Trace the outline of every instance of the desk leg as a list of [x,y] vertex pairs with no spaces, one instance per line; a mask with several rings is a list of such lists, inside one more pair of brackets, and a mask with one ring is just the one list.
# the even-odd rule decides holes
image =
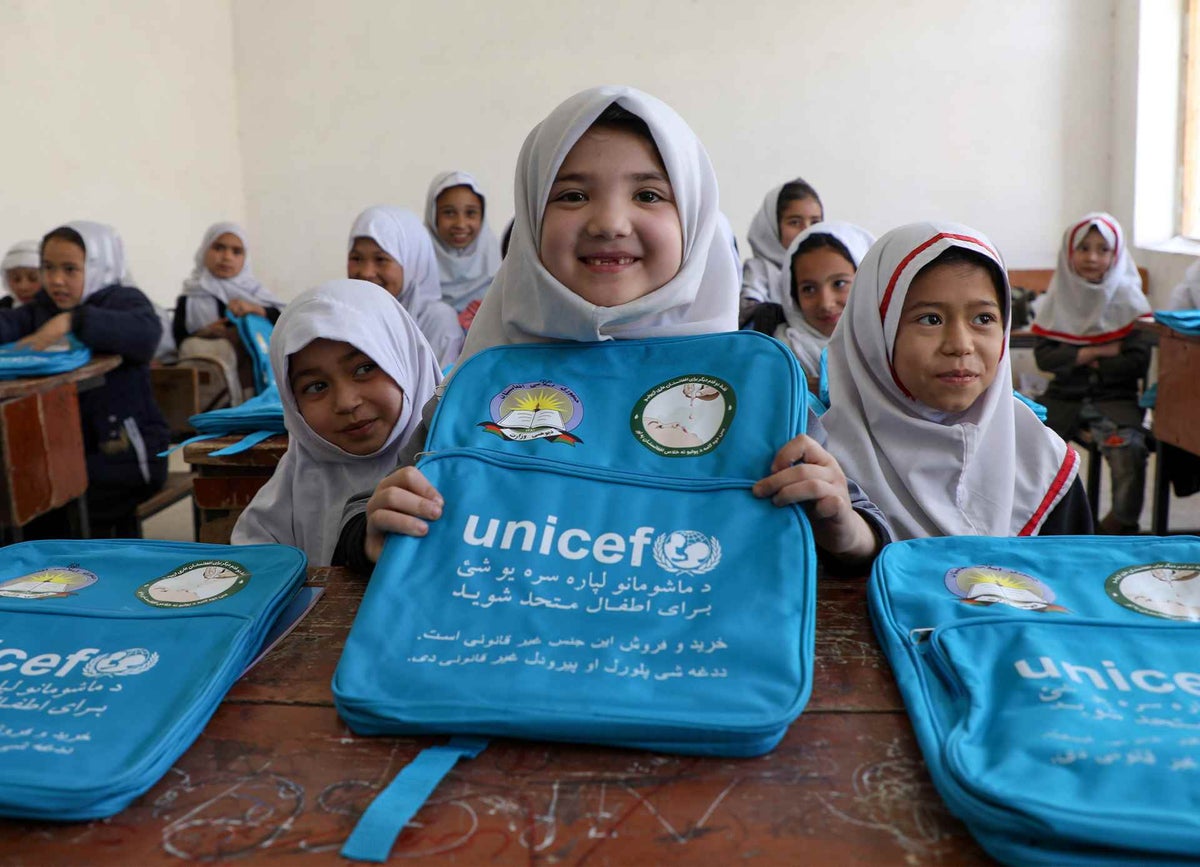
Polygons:
[[1165,451],[1161,440],[1156,440],[1155,448],[1156,462],[1155,479],[1153,489],[1152,516],[1151,530],[1153,535],[1160,536],[1167,535],[1169,522],[1169,487],[1165,465],[1166,460]]
[[76,498],[68,508],[68,518],[73,538],[86,539],[91,538],[90,520],[86,500],[86,493]]

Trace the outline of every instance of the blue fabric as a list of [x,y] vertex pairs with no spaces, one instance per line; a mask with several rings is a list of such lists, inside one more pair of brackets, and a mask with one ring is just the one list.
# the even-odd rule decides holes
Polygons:
[[1200,817],[1195,802],[1200,767],[1200,538],[1090,537],[979,538],[973,537],[921,539],[887,546],[876,562],[870,584],[869,606],[876,632],[895,674],[930,773],[943,798],[990,853],[1008,864],[1067,864],[1194,863],[1200,848]]
[[274,384],[274,376],[269,357],[269,343],[274,325],[265,317],[255,314],[248,314],[240,317],[227,312],[227,318],[235,324],[241,339],[252,361],[256,394],[262,394],[270,385]]
[[1048,415],[1047,407],[1033,400],[1022,393],[1014,390],[1014,397],[1027,406],[1032,410],[1040,421],[1046,422]]
[[234,407],[226,407],[194,415],[189,418],[189,424],[199,433],[170,448],[158,453],[165,456],[189,444],[232,434],[245,434],[238,442],[212,453],[215,457],[233,455],[247,450],[271,436],[286,433],[281,400],[275,384],[271,381],[261,393]]
[[43,376],[61,373],[76,369],[88,363],[91,359],[91,350],[72,335],[67,335],[67,349],[36,351],[15,342],[0,346],[0,379]]
[[306,578],[304,553],[282,545],[230,546],[140,540],[30,541],[7,547],[0,568],[0,809],[3,816],[60,820],[92,819],[115,814],[152,786],[196,738],[230,686],[261,647],[268,630]]
[[1154,311],[1154,317],[1155,321],[1165,325],[1176,331],[1187,334],[1200,334],[1200,310],[1183,310],[1181,311]]
[[827,410],[831,405],[829,389],[828,364],[828,346],[822,350],[820,355],[819,372],[819,390],[818,397]]

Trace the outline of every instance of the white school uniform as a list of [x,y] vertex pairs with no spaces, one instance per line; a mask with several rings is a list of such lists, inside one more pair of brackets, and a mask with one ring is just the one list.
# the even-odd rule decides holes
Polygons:
[[458,249],[447,244],[437,235],[437,197],[446,190],[458,186],[467,186],[485,203],[485,197],[474,177],[467,172],[453,171],[439,174],[431,181],[426,200],[425,223],[430,235],[437,260],[442,299],[460,312],[473,301],[482,299],[499,267],[501,259],[499,243],[486,221],[486,209],[478,234],[466,248]]
[[[264,307],[284,308],[284,303],[264,286],[253,274],[250,251],[245,231],[239,224],[225,221],[213,224],[207,229],[195,254],[193,271],[183,284],[182,294],[187,300],[185,326],[187,333],[192,334],[222,317],[218,303],[228,306],[229,302],[236,298]],[[224,234],[233,234],[241,241],[246,253],[241,271],[232,278],[218,278],[205,266],[205,257],[214,240]]]
[[[721,231],[717,183],[709,158],[692,130],[672,109],[652,96],[628,87],[607,86],[588,89],[562,103],[528,135],[517,163],[515,223],[508,252],[474,320],[463,351],[463,358],[490,346],[523,342],[589,341],[697,334],[737,329],[738,284],[737,263],[729,238]],[[558,170],[572,147],[607,107],[614,103],[636,115],[649,125],[673,189],[683,234],[683,261],[677,274],[663,286],[642,297],[610,308],[591,304],[552,276],[538,258],[538,243],[547,199]]]
[[413,318],[433,349],[442,367],[451,364],[459,357],[464,337],[455,309],[443,301],[436,257],[429,234],[415,214],[401,208],[386,206],[373,206],[365,210],[355,219],[349,236],[348,249],[352,249],[356,238],[369,237],[404,269],[403,287],[397,300]]
[[[289,437],[288,449],[271,477],[239,518],[232,535],[233,544],[280,543],[303,548],[311,565],[329,565],[335,548],[342,509],[349,496],[372,487],[396,466],[396,456],[421,420],[421,409],[442,379],[434,353],[409,314],[382,287],[359,280],[334,280],[303,294],[289,304],[274,327],[270,344],[271,363],[279,390]],[[404,394],[401,412],[386,443],[375,453],[365,456],[352,455],[321,437],[305,422],[289,383],[288,364],[290,356],[318,338],[350,343],[369,357],[400,386]]]
[[[747,237],[753,256],[744,263],[742,273],[741,298],[746,301],[783,303],[783,299],[777,296],[775,291],[784,265],[786,250],[779,237],[778,200],[787,183],[774,187],[768,192],[761,206],[752,219]],[[797,178],[789,183],[801,180]]]
[[1195,310],[1200,309],[1200,258],[1187,269],[1182,280],[1172,291],[1168,308],[1172,310]]
[[852,264],[856,270],[875,239],[867,230],[850,223],[839,221],[824,221],[806,229],[794,238],[787,250],[772,293],[782,306],[786,321],[777,327],[773,336],[791,347],[806,374],[814,377],[820,369],[820,356],[831,339],[808,322],[794,297],[793,288],[792,260],[801,244],[813,235],[828,235],[838,240],[852,256]]
[[[1132,331],[1134,321],[1152,311],[1143,291],[1141,277],[1131,256],[1120,223],[1108,213],[1094,212],[1075,223],[1064,232],[1056,269],[1043,299],[1039,302],[1031,331],[1040,336],[1075,345],[1101,344],[1122,339]],[[1070,252],[1081,245],[1089,230],[1095,227],[1115,252],[1114,261],[1100,283],[1092,283],[1076,273],[1070,265]]]
[[18,242],[8,249],[0,265],[0,277],[3,281],[5,290],[13,299],[13,307],[19,307],[21,304],[8,281],[8,273],[10,269],[25,268],[40,269],[40,242],[36,240],[27,240]]
[[828,355],[831,408],[821,419],[828,433],[828,447],[847,476],[856,480],[889,519],[898,539],[948,535],[1018,536],[1036,534],[1048,515],[1068,491],[1078,472],[1078,457],[1013,394],[1009,352],[1002,353],[993,382],[968,410],[953,415],[937,411],[912,398],[893,372],[892,356],[902,308],[911,282],[922,268],[952,246],[973,250],[995,261],[1004,273],[1005,345],[1011,325],[1011,292],[1002,260],[986,237],[972,229],[954,223],[916,223],[888,232],[871,248],[859,268],[849,302],[831,340]]

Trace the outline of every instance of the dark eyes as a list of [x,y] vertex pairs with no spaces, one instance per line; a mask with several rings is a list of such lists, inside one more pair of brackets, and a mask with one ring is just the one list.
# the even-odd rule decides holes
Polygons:
[[651,204],[663,201],[663,197],[658,193],[652,190],[642,190],[635,194],[635,199],[640,202],[646,204]]
[[359,377],[368,375],[378,369],[378,365],[373,362],[363,362],[355,368],[354,373],[355,376]]
[[307,395],[313,395],[321,393],[328,388],[328,384],[323,381],[317,380],[306,384],[301,387],[301,393]]

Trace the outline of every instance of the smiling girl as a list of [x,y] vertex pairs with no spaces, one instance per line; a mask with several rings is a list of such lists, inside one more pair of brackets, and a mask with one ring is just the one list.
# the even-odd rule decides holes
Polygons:
[[815,189],[803,179],[796,178],[769,191],[752,220],[747,237],[753,254],[743,267],[739,321],[743,325],[748,322],[758,305],[768,302],[781,303],[783,299],[774,292],[779,276],[784,269],[785,254],[793,239],[799,234],[824,219],[823,204]]
[[497,271],[501,260],[499,244],[486,221],[485,198],[475,178],[466,172],[456,171],[441,173],[432,180],[426,200],[425,223],[431,235],[437,260],[443,301],[455,307],[465,330]]

